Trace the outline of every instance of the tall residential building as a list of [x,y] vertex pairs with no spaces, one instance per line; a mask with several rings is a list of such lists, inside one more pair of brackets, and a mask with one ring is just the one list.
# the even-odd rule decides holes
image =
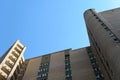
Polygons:
[[120,80],[120,8],[116,8],[116,9],[109,10],[97,13],[94,9],[90,9],[85,12],[84,15],[87,28],[90,41],[92,50],[99,64],[101,70],[105,77],[104,76],[104,80]]
[[22,45],[19,41],[16,41],[10,48],[2,57],[1,59],[0,70],[0,80],[76,80],[80,79],[85,80],[96,80],[96,77],[99,78],[99,77],[95,76],[94,73],[93,66],[96,60],[95,61],[94,56],[92,53],[90,49],[90,47],[73,50],[69,49],[64,50],[48,54],[25,60],[24,59],[23,54],[25,50],[26,47]]
[[0,80],[17,80],[18,73],[20,73],[20,69],[22,68],[22,64],[24,63],[24,58],[23,54],[26,48],[25,46],[21,44],[19,40],[17,40],[9,49],[0,59]]
[[[80,80],[78,79],[85,80],[96,80],[96,78],[94,74],[94,71],[91,65],[94,61],[92,63],[93,58],[92,60],[92,54],[86,49],[88,48],[82,48],[80,49],[73,50],[69,49],[60,51],[38,57],[26,60],[26,69],[24,73],[23,79],[21,80]],[[89,57],[88,54],[91,55],[91,60],[91,62]]]

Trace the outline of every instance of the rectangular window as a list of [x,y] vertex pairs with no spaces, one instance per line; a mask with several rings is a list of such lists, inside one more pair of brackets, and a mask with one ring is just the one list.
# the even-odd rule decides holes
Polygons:
[[114,41],[116,43],[120,43],[120,40],[117,38],[115,38]]

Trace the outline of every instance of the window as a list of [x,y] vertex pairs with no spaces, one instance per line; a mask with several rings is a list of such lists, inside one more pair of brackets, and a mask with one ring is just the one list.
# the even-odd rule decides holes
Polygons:
[[100,19],[97,21],[102,22]]
[[100,71],[100,68],[94,68],[95,71]]
[[37,76],[37,78],[42,78],[42,75],[38,75],[40,76]]
[[91,57],[90,60],[93,60],[94,58],[95,57]]
[[70,63],[66,62],[65,64],[66,66],[70,65]]
[[103,74],[100,74],[96,75],[96,78],[99,79],[104,78]]
[[65,60],[70,60],[70,58],[69,57],[65,57]]
[[100,25],[105,26],[107,26],[103,23]]
[[95,16],[96,16],[96,14],[92,15]]
[[46,74],[45,72],[44,76],[48,76],[47,72]]
[[114,35],[110,30],[109,35],[111,37],[115,36]]
[[96,65],[93,65],[93,69],[98,68],[98,67],[97,63]]
[[48,71],[48,68],[45,68],[45,71]]
[[42,72],[44,70],[40,69],[39,72]]
[[72,77],[71,74],[66,74],[66,78],[71,78]]
[[96,19],[100,19],[97,17],[96,15]]
[[92,63],[92,65],[96,65],[96,63]]
[[65,71],[71,71],[71,68],[69,67],[65,69],[67,70]]
[[47,66],[50,64],[48,63],[42,63],[40,67]]
[[96,61],[97,60],[93,59],[92,58],[91,63],[95,63]]
[[115,43],[119,43],[120,41],[118,38],[115,38],[114,41]]
[[108,27],[104,27],[105,30],[108,31],[109,31],[109,28]]

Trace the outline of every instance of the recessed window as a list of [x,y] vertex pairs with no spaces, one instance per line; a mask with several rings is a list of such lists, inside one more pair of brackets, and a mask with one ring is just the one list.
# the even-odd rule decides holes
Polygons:
[[66,74],[66,78],[71,78],[72,77],[71,74]]
[[66,54],[65,57],[69,57],[69,54]]
[[100,19],[97,17],[96,15],[96,19]]
[[97,60],[93,59],[92,58],[91,63],[95,63],[96,61]]
[[108,27],[104,27],[105,30],[108,31],[109,31],[109,28]]
[[37,78],[42,78],[42,75],[38,75],[40,76],[37,76]]
[[98,21],[101,22],[103,21],[99,19]]
[[100,25],[105,26],[107,26],[103,23]]
[[104,78],[103,74],[100,74],[96,75],[96,78],[99,79]]
[[65,71],[71,71],[71,68],[69,67],[65,69],[67,70]]
[[115,35],[111,32],[109,32],[109,36],[112,37]]
[[65,57],[65,60],[70,60],[70,58],[69,57]]
[[94,69],[99,67],[98,66],[97,64],[95,65],[93,65],[93,67]]
[[93,15],[96,16],[96,14]]
[[115,38],[114,41],[115,43],[119,43],[120,41],[118,38]]
[[94,68],[95,71],[100,71],[100,68]]
[[95,57],[91,57],[90,60],[93,60],[94,58]]
[[92,65],[96,65],[96,63],[92,63]]

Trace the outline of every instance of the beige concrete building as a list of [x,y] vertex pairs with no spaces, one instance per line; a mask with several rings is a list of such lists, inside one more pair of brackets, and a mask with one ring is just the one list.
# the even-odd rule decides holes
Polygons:
[[117,9],[113,9],[97,13],[94,9],[90,9],[85,12],[84,15],[87,28],[92,50],[96,58],[98,63],[99,63],[99,66],[104,76],[104,80],[120,80],[120,8],[115,8]]
[[24,59],[23,54],[25,50],[25,46],[24,46],[18,41],[16,41],[7,52],[3,55],[1,59],[0,70],[0,80],[76,80],[80,79],[85,80],[96,80],[96,76],[94,75],[94,71],[92,66],[91,66],[93,62],[90,61],[94,59],[92,59],[89,56],[93,55],[92,54],[89,47],[88,48],[84,48],[73,50],[69,49],[60,51],[37,57],[29,59],[28,58],[25,62]]
[[0,80],[76,80],[80,79],[85,80],[96,80],[97,75],[96,77],[94,74],[93,66],[91,66],[91,65],[96,62],[91,61],[94,60],[94,57],[90,49],[90,47],[86,48],[76,49],[77,50],[68,49],[57,52],[52,53],[37,57],[25,60],[24,59],[23,54],[26,48],[25,46],[21,44],[19,40],[17,40],[10,48],[0,59]]
[[87,48],[84,48],[80,49],[72,50],[70,49],[64,50],[57,52],[56,52],[49,54],[34,58],[26,60],[27,62],[27,67],[22,80],[79,80],[77,79],[86,80],[96,80],[96,78],[94,74],[94,70],[93,70],[91,65],[90,58],[89,59]]
[[23,54],[26,48],[26,47],[21,44],[19,40],[17,40],[9,49],[0,59],[0,80],[16,80],[17,78],[18,73],[19,73],[21,68],[24,61],[24,59]]

